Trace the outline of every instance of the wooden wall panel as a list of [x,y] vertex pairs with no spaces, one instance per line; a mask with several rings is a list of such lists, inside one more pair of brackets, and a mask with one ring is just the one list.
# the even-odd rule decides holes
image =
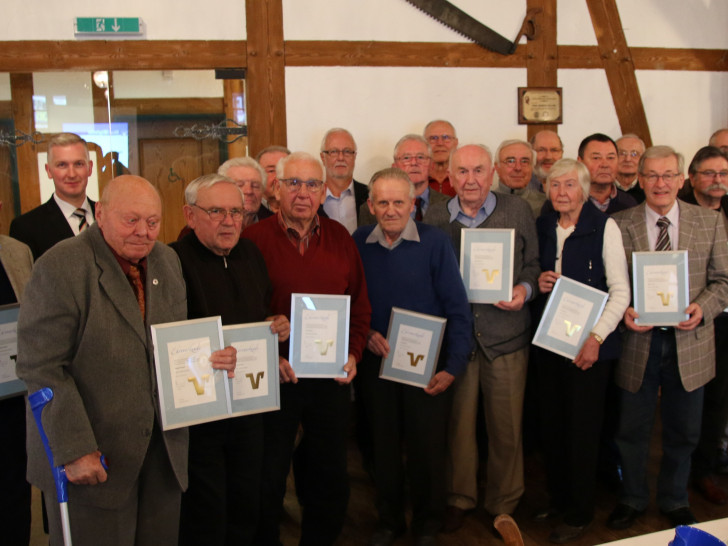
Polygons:
[[[534,21],[536,28],[534,39],[527,42],[526,51],[527,85],[531,87],[556,87],[558,83],[557,73],[558,67],[558,54],[556,28],[556,0],[528,0],[527,9],[537,10]],[[556,131],[558,126],[554,124],[528,125],[527,134],[529,139],[535,135],[538,131],[546,129]]]
[[[39,176],[37,164],[37,146],[31,142],[27,142],[17,148],[16,151],[21,213],[26,212],[40,204],[40,195]],[[12,110],[15,128],[29,134],[35,132],[33,105],[33,74],[10,74]]]

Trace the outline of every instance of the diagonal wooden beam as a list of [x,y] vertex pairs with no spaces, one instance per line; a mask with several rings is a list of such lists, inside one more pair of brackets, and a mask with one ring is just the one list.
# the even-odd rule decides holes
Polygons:
[[634,63],[622,27],[616,0],[586,0],[598,44],[598,49],[606,74],[622,133],[633,133],[639,135],[644,141],[647,146],[651,145],[650,131],[636,78]]
[[248,145],[249,153],[252,157],[261,149],[272,144],[283,145],[287,144],[285,97],[285,62],[283,32],[282,0],[246,0],[248,108]]
[[[557,0],[527,0],[527,10],[538,10],[534,22],[536,27],[534,39],[527,42],[526,51],[527,85],[531,87],[556,87],[558,83],[557,73],[558,65],[558,56],[556,26],[556,14]],[[528,125],[528,139],[534,136],[538,131],[547,129],[557,131],[557,125],[553,124],[540,125]]]

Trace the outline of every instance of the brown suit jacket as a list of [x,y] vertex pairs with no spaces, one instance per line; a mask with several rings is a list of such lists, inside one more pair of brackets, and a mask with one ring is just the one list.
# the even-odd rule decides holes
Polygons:
[[[689,286],[690,301],[699,304],[704,315],[703,320],[693,331],[675,330],[679,371],[684,389],[692,391],[704,385],[715,376],[715,360],[713,320],[728,304],[728,244],[722,218],[716,212],[678,201],[680,215],[678,249],[688,251]],[[638,333],[626,330],[623,340],[623,348],[616,374],[616,384],[630,392],[637,392],[642,384],[651,342],[652,332]],[[646,204],[642,203],[636,207],[619,212],[613,216],[620,228],[630,272],[632,265],[632,253],[636,251],[649,251],[645,215]]]

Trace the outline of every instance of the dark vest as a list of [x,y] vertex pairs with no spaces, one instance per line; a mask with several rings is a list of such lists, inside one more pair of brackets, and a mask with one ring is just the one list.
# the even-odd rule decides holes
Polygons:
[[[605,225],[609,217],[597,209],[591,202],[587,200],[582,209],[574,231],[565,241],[561,257],[561,274],[572,279],[608,293],[602,254]],[[543,271],[555,271],[556,253],[556,228],[559,215],[556,211],[545,214],[537,219],[537,229],[539,240],[540,264]],[[604,340],[599,352],[599,360],[615,359],[619,357],[621,346],[618,328]]]

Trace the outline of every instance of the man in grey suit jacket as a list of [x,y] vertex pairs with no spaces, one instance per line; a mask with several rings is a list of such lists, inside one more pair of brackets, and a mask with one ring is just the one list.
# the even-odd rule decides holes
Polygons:
[[[413,219],[421,222],[429,207],[437,203],[449,201],[447,196],[429,187],[429,169],[432,158],[432,153],[430,145],[424,137],[416,134],[408,134],[401,138],[395,146],[392,166],[400,169],[407,173],[415,189],[415,208],[410,215]],[[366,201],[359,209],[359,226],[376,224],[377,220],[370,211]]]
[[47,162],[45,168],[47,175],[54,181],[54,193],[48,201],[16,218],[10,224],[10,236],[19,240],[30,247],[36,260],[46,251],[60,241],[78,234],[94,222],[94,202],[86,197],[87,181],[93,170],[93,162],[90,160],[86,141],[74,133],[60,133],[52,137],[48,143]]
[[685,311],[688,318],[673,327],[653,327],[636,324],[638,316],[633,307],[628,308],[624,317],[623,351],[616,372],[616,381],[620,391],[620,420],[616,440],[622,458],[624,487],[620,502],[608,518],[607,525],[617,529],[629,528],[647,507],[649,500],[646,472],[650,438],[659,391],[662,422],[662,458],[658,480],[657,500],[659,508],[673,526],[690,524],[696,521],[689,508],[687,488],[691,456],[700,435],[704,385],[715,376],[714,332],[713,319],[728,305],[728,252],[724,225],[720,214],[676,200],[677,194],[684,182],[684,162],[682,156],[668,146],[655,146],[646,151],[639,161],[639,182],[646,195],[646,203],[613,215],[621,230],[628,262],[631,267],[633,251],[688,250],[689,286],[689,304]]
[[[26,291],[18,325],[18,374],[31,392],[50,386],[55,396],[44,409],[43,420],[55,463],[64,465],[69,483],[69,511],[74,544],[177,544],[180,494],[187,484],[187,429],[161,432],[149,325],[186,319],[187,309],[181,265],[173,250],[155,241],[160,229],[161,201],[154,187],[141,177],[120,176],[109,183],[97,208],[97,224],[72,239],[59,243],[36,263]],[[46,493],[52,545],[63,543],[50,467],[32,417],[28,417],[28,479]],[[223,350],[213,355],[213,366],[234,370],[234,350]],[[108,458],[108,474],[99,461],[102,452]]]
[[535,222],[529,204],[515,195],[490,192],[494,170],[490,151],[484,146],[470,145],[459,148],[450,157],[450,174],[457,196],[446,203],[435,204],[427,212],[425,222],[439,227],[450,235],[457,256],[460,251],[462,228],[491,228],[514,229],[513,272],[513,295],[511,301],[501,301],[494,304],[473,304],[474,326],[474,350],[465,372],[456,378],[454,386],[454,400],[450,423],[449,496],[444,531],[454,531],[461,525],[466,511],[474,509],[477,503],[477,470],[479,460],[475,438],[479,389],[483,392],[484,410],[488,439],[487,483],[484,502],[485,509],[493,516],[514,511],[524,491],[523,461],[521,424],[530,338],[530,312],[525,304],[537,294],[537,279],[540,272]]

